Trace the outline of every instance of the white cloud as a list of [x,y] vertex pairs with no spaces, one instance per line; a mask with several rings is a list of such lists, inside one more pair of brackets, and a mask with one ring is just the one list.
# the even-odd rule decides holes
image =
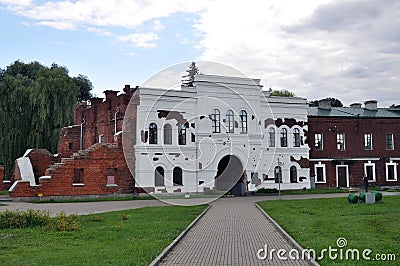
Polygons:
[[142,84],[142,87],[158,88],[167,89],[176,89],[180,88],[181,82],[181,76],[185,73],[182,69],[178,71],[172,67],[161,71],[157,73],[151,77]]
[[251,77],[262,78],[263,86],[275,89],[285,88],[293,91],[298,95],[312,100],[330,96],[341,99],[347,104],[375,98],[379,99],[383,105],[399,101],[398,90],[400,66],[400,38],[398,34],[398,26],[400,22],[400,3],[393,0],[381,1],[275,1],[256,0],[247,2],[235,1],[217,1],[211,4],[195,26],[202,36],[199,47],[205,51],[199,59],[224,62],[241,70]]
[[68,22],[64,21],[39,21],[41,22],[36,22],[35,25],[46,26],[48,26],[54,28],[58,30],[74,30],[76,29],[73,23]]
[[16,10],[17,9],[31,6],[32,2],[31,0],[0,0],[0,3],[5,4],[8,8]]
[[[400,36],[397,29],[400,24],[400,2],[396,0],[310,0],[304,1],[282,0],[278,1],[268,0],[235,1],[227,0],[171,0],[167,1],[151,0],[118,0],[100,1],[96,0],[54,1],[40,2],[25,0],[0,0],[3,5],[13,12],[30,19],[35,24],[44,25],[64,30],[83,29],[102,35],[114,37],[123,42],[128,42],[138,47],[155,48],[159,37],[155,32],[166,29],[161,20],[178,13],[186,13],[188,18],[187,23],[195,28],[194,39],[201,39],[198,43],[189,42],[186,35],[181,33],[176,37],[186,44],[195,46],[202,53],[200,60],[221,62],[237,68],[253,78],[262,78],[263,85],[268,88],[293,90],[298,95],[312,100],[330,96],[341,99],[347,104],[373,98],[379,99],[384,106],[400,100],[400,96],[397,91],[400,83]],[[137,32],[125,36],[115,30],[125,28]],[[150,22],[150,30],[143,25]]]
[[[172,0],[168,1],[148,0],[110,0],[106,1],[90,0],[81,0],[71,1],[67,0],[57,1],[47,1],[39,3],[33,0],[0,0],[0,4],[4,5],[11,11],[19,15],[27,18],[33,20],[33,25],[49,26],[58,30],[67,30],[84,29],[90,32],[105,36],[113,36],[122,41],[127,41],[138,47],[151,48],[156,46],[154,41],[159,38],[154,32],[145,32],[141,28],[145,22],[153,21],[153,30],[158,31],[163,30],[164,26],[158,19],[168,17],[177,12],[188,12],[192,13],[201,11],[206,7],[208,0],[204,1],[190,0]],[[141,33],[136,33],[123,36],[119,33],[122,28],[133,29]]]
[[[193,62],[183,62],[171,66],[158,72],[152,76],[141,85],[144,87],[151,87],[167,89],[179,89],[181,85],[183,76],[187,75],[187,67]],[[222,63],[202,61],[197,61],[196,64],[202,74],[208,74],[223,75],[239,77],[244,77],[247,76],[236,69]]]
[[[186,0],[173,0],[169,1],[147,0],[138,0],[134,1],[130,0],[110,0],[106,1],[90,0],[64,1],[48,1],[41,4],[37,4],[33,1],[27,0],[0,0],[0,3],[4,4],[11,10],[18,14],[37,21],[69,22],[77,27],[84,25],[97,26],[111,26],[124,27],[133,29],[141,26],[143,22],[170,16],[172,14],[179,12],[198,12],[204,9],[207,5],[208,1]],[[162,23],[156,22],[158,27],[162,27]]]
[[135,33],[123,36],[117,36],[117,40],[124,42],[129,42],[133,44],[134,46],[144,48],[152,48],[156,46],[155,41],[159,39],[159,37],[155,34],[151,32],[149,33]]
[[88,26],[87,31],[95,33],[102,36],[113,36],[113,33],[109,31],[104,30],[104,29],[93,27],[89,27]]
[[158,31],[165,29],[164,25],[158,20],[155,20],[153,26],[153,30]]

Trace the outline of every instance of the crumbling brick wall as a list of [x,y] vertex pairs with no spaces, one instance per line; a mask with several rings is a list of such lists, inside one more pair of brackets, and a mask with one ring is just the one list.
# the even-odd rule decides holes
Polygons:
[[0,190],[7,190],[9,189],[11,185],[11,181],[9,180],[4,180],[5,176],[5,174],[4,165],[0,165]]
[[[14,197],[34,197],[40,194],[44,196],[93,195],[120,193],[134,193],[134,179],[132,175],[135,166],[133,149],[136,139],[128,140],[128,146],[133,148],[129,156],[129,169],[126,163],[122,146],[122,134],[114,134],[122,130],[124,116],[130,100],[137,88],[132,89],[126,84],[123,94],[117,95],[117,91],[105,91],[106,96],[104,102],[102,98],[91,98],[91,104],[84,102],[77,105],[74,112],[74,125],[61,129],[57,152],[58,156],[52,158],[50,153],[34,151],[30,157],[31,162],[38,175],[37,186],[32,188],[29,183],[21,182],[10,195]],[[130,120],[136,127],[136,112],[137,102],[131,113]],[[20,180],[18,168],[16,168],[14,180]],[[82,133],[82,150],[80,149],[81,139],[81,125],[84,120]],[[82,182],[74,183],[74,179],[82,178]],[[102,143],[98,143],[102,134]],[[135,137],[135,132],[131,135]]]
[[[43,196],[58,196],[95,195],[99,195],[119,193],[133,193],[134,189],[134,180],[126,164],[122,148],[116,144],[96,144],[88,149],[75,154],[70,158],[63,158],[60,163],[57,163],[46,170],[45,176],[41,177],[37,186],[30,186],[28,182],[22,182],[17,185],[14,191],[9,194],[13,197],[34,197],[39,195],[39,193]],[[78,181],[76,175],[81,171],[81,175]]]

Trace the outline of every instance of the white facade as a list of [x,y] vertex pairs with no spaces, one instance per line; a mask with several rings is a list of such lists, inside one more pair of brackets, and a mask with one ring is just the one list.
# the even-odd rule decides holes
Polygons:
[[[306,142],[307,118],[307,104],[305,99],[294,97],[273,97],[263,90],[258,79],[217,76],[211,75],[197,75],[193,87],[183,87],[179,90],[169,90],[149,88],[139,88],[137,92],[139,99],[137,109],[135,156],[135,173],[136,187],[141,187],[151,192],[202,192],[216,188],[217,167],[225,156],[232,155],[240,161],[246,179],[244,183],[248,192],[262,187],[271,188],[278,188],[277,178],[281,172],[282,178],[281,189],[295,189],[310,188],[309,168],[301,168],[299,161],[308,161],[308,146]],[[183,124],[186,129],[186,142],[179,144],[179,129]],[[234,121],[230,122],[230,111],[232,111]],[[218,121],[215,109],[221,114]],[[275,132],[273,141],[271,131]],[[171,128],[172,136],[168,132]]]

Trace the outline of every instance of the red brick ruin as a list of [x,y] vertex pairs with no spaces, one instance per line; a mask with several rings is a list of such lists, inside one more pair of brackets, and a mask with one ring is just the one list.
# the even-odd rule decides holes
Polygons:
[[[79,103],[74,110],[74,125],[61,129],[60,136],[56,155],[51,154],[48,150],[38,149],[28,150],[23,157],[29,158],[33,171],[35,182],[34,186],[30,181],[22,180],[18,160],[16,160],[10,184],[14,183],[10,190],[10,196],[15,198],[30,197],[71,197],[93,195],[129,194],[134,192],[134,179],[128,168],[124,156],[122,145],[122,128],[125,111],[130,100],[136,89],[126,85],[123,92],[119,96],[117,91],[108,90],[104,92],[106,98],[92,98],[90,102]],[[0,167],[0,171],[4,172],[4,168]]]

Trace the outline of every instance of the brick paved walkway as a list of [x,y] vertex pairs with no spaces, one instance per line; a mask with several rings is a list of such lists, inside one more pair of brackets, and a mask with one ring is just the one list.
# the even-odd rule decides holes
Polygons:
[[257,197],[239,197],[235,198],[223,198],[211,203],[212,207],[208,211],[163,260],[159,265],[309,265],[304,261],[279,261],[276,256],[271,262],[269,259],[261,260],[257,258],[257,251],[262,248],[267,244],[268,250],[275,249],[284,249],[289,252],[293,247],[264,215],[255,207],[255,202],[261,199]]

